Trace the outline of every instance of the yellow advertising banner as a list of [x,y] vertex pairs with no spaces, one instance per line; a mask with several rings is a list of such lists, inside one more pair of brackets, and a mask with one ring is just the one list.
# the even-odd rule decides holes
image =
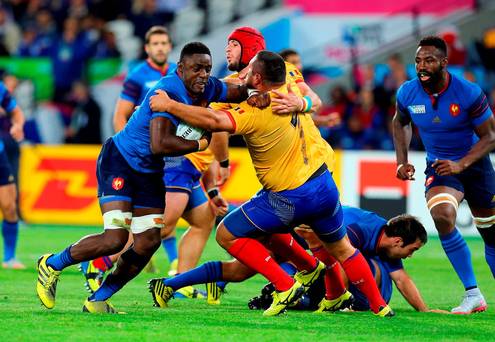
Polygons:
[[[95,225],[102,225],[102,220],[97,197],[96,160],[100,150],[100,146],[90,146],[72,145],[54,146],[38,145],[28,146],[22,146],[20,174],[20,204],[23,217],[27,223],[46,224]],[[222,194],[230,203],[239,204],[247,200],[262,187],[258,181],[247,149],[233,147],[230,151],[231,169],[231,177],[222,188]],[[334,178],[340,186],[340,153],[336,151],[337,165],[334,171]]]

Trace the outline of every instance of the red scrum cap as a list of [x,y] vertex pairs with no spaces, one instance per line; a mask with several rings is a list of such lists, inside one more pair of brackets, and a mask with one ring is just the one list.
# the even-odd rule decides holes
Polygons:
[[265,40],[261,32],[254,28],[245,26],[247,27],[240,27],[236,29],[228,36],[228,40],[234,40],[238,41],[241,46],[241,54],[240,63],[244,65],[248,65],[251,59],[260,51],[266,49]]

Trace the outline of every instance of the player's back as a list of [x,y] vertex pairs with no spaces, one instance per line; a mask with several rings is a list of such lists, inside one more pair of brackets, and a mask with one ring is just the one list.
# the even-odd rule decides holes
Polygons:
[[361,252],[374,253],[377,241],[382,231],[383,226],[386,224],[386,220],[375,213],[358,208],[353,207],[343,206],[344,223],[347,228],[349,238],[353,246],[361,250]]
[[[309,114],[299,113],[288,115],[277,115],[272,112],[271,107],[263,109],[254,108],[244,102],[230,111],[236,118],[236,134],[242,134],[245,140],[260,182],[266,189],[278,191],[293,189],[305,183],[316,170],[332,158],[333,152],[328,144],[322,139]],[[287,86],[283,85],[278,91],[287,92]],[[294,86],[293,92],[299,93],[298,88]]]

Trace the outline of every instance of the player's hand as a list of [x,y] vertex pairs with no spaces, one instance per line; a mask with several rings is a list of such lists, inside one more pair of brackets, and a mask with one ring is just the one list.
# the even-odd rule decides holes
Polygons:
[[254,92],[248,97],[247,102],[249,105],[261,109],[265,108],[269,106],[271,102],[271,98],[269,94],[270,93],[264,93]]
[[290,84],[287,84],[287,88],[288,92],[287,94],[282,93],[276,90],[271,91],[274,95],[272,100],[274,104],[272,107],[272,111],[276,114],[280,115],[295,112],[301,111],[303,106],[304,106],[302,98],[295,94],[292,90]]
[[23,125],[14,123],[11,127],[10,130],[10,135],[18,142],[22,141],[24,138]]
[[210,207],[215,216],[223,216],[227,214],[228,210],[228,202],[222,197],[221,193],[218,193],[218,195],[209,200]]
[[406,164],[402,164],[398,165],[396,173],[396,177],[402,180],[415,180],[414,176],[415,172],[415,169],[413,165],[408,163],[404,163]]
[[448,160],[439,160],[437,159],[432,165],[432,166],[435,170],[436,173],[441,176],[445,176],[462,173],[461,172],[463,171],[462,165],[454,161]]
[[151,108],[153,112],[165,112],[169,111],[169,107],[171,103],[173,100],[170,99],[165,91],[160,89],[156,89],[158,90],[155,90],[155,94],[151,96],[149,101],[150,107]]
[[427,312],[442,314],[453,314],[450,312],[445,310],[437,309],[429,309]]
[[224,184],[228,179],[230,176],[230,166],[226,167],[219,167],[219,172],[217,181],[217,185],[220,186]]

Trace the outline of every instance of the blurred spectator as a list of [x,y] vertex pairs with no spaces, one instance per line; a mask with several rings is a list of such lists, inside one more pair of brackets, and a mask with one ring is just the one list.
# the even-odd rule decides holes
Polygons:
[[292,64],[302,73],[303,69],[301,58],[299,54],[296,50],[290,49],[285,49],[281,51],[280,50],[279,54],[285,61]]
[[0,56],[7,56],[15,53],[21,39],[21,34],[20,30],[18,26],[9,16],[9,15],[5,9],[0,7]]
[[118,49],[117,44],[116,38],[114,33],[105,29],[102,29],[101,36],[100,40],[96,43],[93,55],[93,58],[119,58],[121,55]]
[[100,124],[101,112],[100,108],[96,102],[91,96],[88,86],[81,82],[75,82],[73,85],[70,96],[70,100],[74,106],[71,122],[65,133],[67,143],[88,144],[101,144],[101,135]]
[[149,28],[156,25],[161,26],[166,25],[165,18],[161,14],[157,12],[157,5],[156,0],[135,0],[133,11],[134,15],[131,19],[134,25],[134,31],[135,35],[143,39],[145,35]]
[[478,60],[486,70],[486,86],[490,89],[495,86],[495,27],[491,27],[485,31],[481,41],[475,42],[475,50],[471,59],[471,64],[477,64]]
[[459,34],[457,28],[453,27],[447,27],[439,32],[438,36],[444,39],[447,45],[448,60],[450,65],[457,65],[461,66],[465,65],[466,61],[466,51],[460,39],[459,38]]
[[495,112],[495,87],[491,89],[489,96],[489,98],[492,110],[493,111]]
[[388,66],[390,71],[385,77],[383,82],[383,86],[385,90],[390,94],[394,94],[397,90],[404,82],[408,80],[406,68],[403,62],[401,57],[399,53],[395,53],[390,55],[387,61]]
[[38,12],[35,19],[36,20],[35,25],[37,31],[37,35],[36,40],[41,49],[41,56],[47,56],[47,53],[53,45],[57,37],[57,33],[55,21],[53,19],[52,14],[47,10],[45,9]]
[[66,102],[66,96],[70,90],[74,82],[83,79],[87,60],[90,56],[91,50],[87,40],[79,33],[79,22],[76,18],[68,17],[64,23],[64,29],[61,37],[56,42],[52,50],[52,64],[54,75],[55,90],[54,95],[55,102],[62,103]]
[[323,138],[330,142],[332,146],[339,146],[343,127],[342,123],[350,114],[352,110],[352,103],[349,98],[344,87],[339,85],[337,85],[330,90],[330,104],[322,107],[319,113],[313,116],[313,120],[319,129]]
[[67,16],[76,18],[81,19],[85,18],[89,13],[89,8],[86,0],[69,0],[69,5],[67,8]]
[[476,83],[476,75],[470,69],[466,68],[463,72],[463,78],[471,82]]

